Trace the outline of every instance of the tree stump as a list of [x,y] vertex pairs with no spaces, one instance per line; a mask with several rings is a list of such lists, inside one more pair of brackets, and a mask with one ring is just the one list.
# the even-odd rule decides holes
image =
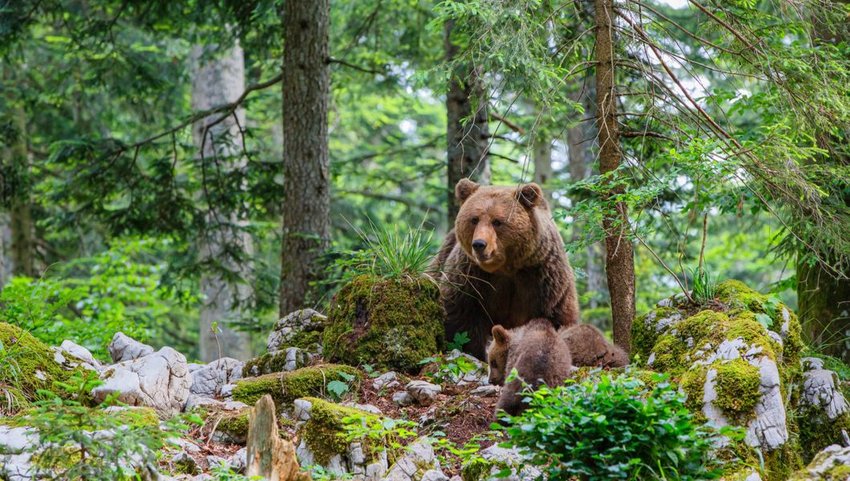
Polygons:
[[259,399],[250,413],[247,446],[247,476],[260,476],[269,481],[310,481],[310,474],[301,471],[295,455],[295,448],[291,442],[280,438],[277,425],[274,402],[268,394]]

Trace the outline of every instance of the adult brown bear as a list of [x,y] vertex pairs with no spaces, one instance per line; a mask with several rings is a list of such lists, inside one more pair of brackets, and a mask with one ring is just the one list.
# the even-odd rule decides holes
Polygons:
[[548,318],[555,327],[575,325],[578,321],[579,313],[573,272],[568,261],[564,245],[540,187],[533,183],[516,186],[481,186],[464,178],[456,185],[455,194],[461,205],[453,230],[448,233],[432,267],[439,272],[442,302],[445,310],[447,340],[453,340],[456,333],[466,332],[471,340],[463,349],[480,359],[484,359],[487,339],[494,325],[501,325],[508,329],[520,326],[535,318]]

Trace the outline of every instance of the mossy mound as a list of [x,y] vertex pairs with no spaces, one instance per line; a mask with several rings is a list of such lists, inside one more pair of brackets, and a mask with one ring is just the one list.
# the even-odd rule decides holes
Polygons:
[[418,369],[420,361],[442,350],[445,333],[438,286],[426,279],[385,279],[364,275],[356,278],[344,287],[333,299],[323,337],[323,352],[328,359],[354,365],[369,364],[381,369],[389,369],[412,372]]
[[236,382],[236,386],[233,391],[233,399],[253,406],[264,394],[270,394],[278,407],[290,405],[295,399],[305,397],[325,397],[329,395],[327,387],[330,382],[337,381],[343,382],[349,386],[349,392],[355,392],[360,381],[362,381],[363,375],[358,369],[350,366],[331,364],[324,364],[302,368],[289,372],[275,373],[249,378],[242,379]]
[[[54,353],[51,348],[27,332],[11,324],[0,322],[0,387],[0,397],[5,398],[7,394],[12,401],[13,411],[27,406],[29,402],[38,399],[38,390],[53,390],[55,382],[66,382],[74,374],[82,375],[84,370],[78,367],[65,369],[54,359]],[[64,357],[70,358],[65,352]]]
[[305,365],[310,361],[310,357],[309,353],[299,348],[270,352],[262,355],[245,362],[242,373],[243,377],[248,377],[261,375],[285,371],[291,371]]
[[[380,424],[381,416],[351,407],[344,406],[313,397],[307,397],[302,400],[310,402],[309,419],[299,427],[298,434],[312,453],[315,461],[320,465],[327,465],[335,455],[341,455],[347,452],[352,441],[346,440],[346,418],[354,419],[371,426]],[[367,464],[374,460],[378,452],[388,447],[378,440],[367,438],[358,440],[362,445]]]

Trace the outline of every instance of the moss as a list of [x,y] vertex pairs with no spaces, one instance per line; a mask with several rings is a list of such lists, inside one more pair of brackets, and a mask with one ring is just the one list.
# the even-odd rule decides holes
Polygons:
[[[8,393],[12,397],[13,405],[19,409],[27,406],[28,402],[39,399],[38,390],[53,390],[55,382],[67,382],[74,373],[83,374],[83,368],[75,368],[66,370],[54,360],[54,353],[48,346],[37,339],[29,333],[11,324],[0,322],[0,343],[4,349],[0,353],[0,394]],[[72,356],[63,354],[67,358]]]
[[755,407],[761,398],[760,387],[760,370],[743,359],[736,359],[726,362],[715,363],[713,367],[717,372],[716,382],[717,398],[713,404],[722,409],[727,415],[743,426],[752,419]]
[[[244,365],[242,373],[243,377],[247,377],[284,371],[286,364],[287,354],[285,350],[280,350],[264,354],[248,361]],[[303,351],[297,355],[301,355],[300,362],[296,359],[296,364],[304,365],[307,361],[307,354]]]
[[233,399],[251,405],[255,404],[257,400],[265,394],[271,395],[278,407],[291,404],[297,398],[312,396],[326,396],[326,387],[329,382],[337,380],[345,382],[345,376],[355,376],[350,391],[356,391],[356,384],[362,380],[363,374],[357,369],[350,366],[330,364],[324,364],[299,369],[290,372],[269,374],[256,377],[242,379],[237,382],[233,392]]
[[790,440],[778,449],[764,454],[764,459],[765,481],[786,481],[792,474],[803,466],[802,459],[799,453],[800,449],[798,444]]
[[494,463],[479,456],[476,456],[463,464],[461,468],[461,477],[463,481],[481,481],[486,479],[494,466]]
[[145,407],[133,407],[114,412],[115,418],[122,420],[125,425],[138,428],[146,428],[159,427],[160,421],[158,414],[153,408]]
[[689,370],[684,373],[680,381],[680,386],[686,395],[685,405],[695,416],[695,420],[700,423],[704,423],[707,420],[702,410],[704,402],[704,390],[707,374],[707,369],[701,365],[699,368]]
[[219,418],[216,430],[226,434],[232,439],[237,440],[247,439],[249,424],[249,416],[252,408],[244,408],[241,410],[230,413],[222,413]]
[[843,431],[850,433],[850,413],[845,413],[832,420],[826,418],[822,410],[806,407],[798,411],[795,416],[799,421],[799,436],[804,460],[810,460],[825,447],[834,444],[843,444]]
[[[349,416],[357,416],[368,419],[378,419],[379,416],[354,408],[339,405],[316,398],[308,397],[304,399],[311,402],[310,419],[300,428],[299,433],[313,453],[317,464],[326,465],[334,455],[346,452],[350,443],[344,437],[346,431],[344,426],[343,419]],[[370,450],[364,445],[364,453],[369,457]]]
[[378,368],[412,372],[418,369],[420,361],[440,351],[444,342],[443,312],[439,300],[439,290],[433,282],[425,279],[383,279],[365,275],[358,277],[342,288],[331,303],[328,322],[323,334],[323,352],[327,358],[353,365],[370,364]]
[[708,343],[715,347],[723,340],[725,331],[724,327],[728,327],[729,319],[724,313],[706,310],[678,322],[671,328],[669,333],[660,336],[652,351],[655,356],[651,368],[668,373],[675,378],[681,377],[691,366],[694,360],[689,358],[690,353]]
[[644,363],[655,345],[659,334],[656,329],[657,320],[673,317],[682,317],[677,309],[669,307],[659,307],[633,321],[631,336],[633,358],[639,359],[639,363]]

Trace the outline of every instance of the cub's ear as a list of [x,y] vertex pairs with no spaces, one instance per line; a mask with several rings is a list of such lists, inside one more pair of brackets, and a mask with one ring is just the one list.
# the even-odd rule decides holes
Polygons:
[[543,204],[543,192],[539,185],[535,183],[528,183],[520,187],[518,191],[518,199],[525,207],[529,208]]
[[493,340],[496,344],[505,345],[509,342],[511,336],[509,332],[505,328],[500,325],[495,325],[492,329]]
[[475,192],[479,189],[479,184],[472,181],[467,178],[462,179],[456,184],[455,191],[456,198],[460,204],[461,204]]

